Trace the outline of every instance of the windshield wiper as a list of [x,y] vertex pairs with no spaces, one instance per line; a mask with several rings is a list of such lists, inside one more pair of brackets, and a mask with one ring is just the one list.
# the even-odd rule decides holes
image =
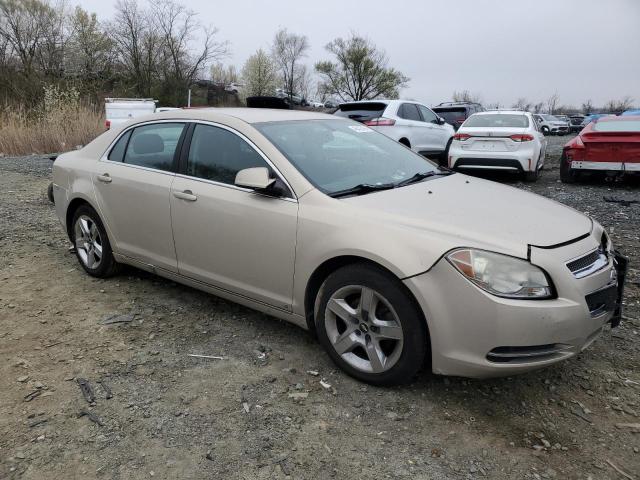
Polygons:
[[365,194],[370,192],[391,189],[395,188],[396,185],[392,183],[385,183],[383,184],[359,184],[353,187],[346,189],[330,193],[329,196],[336,198],[352,195],[358,195]]
[[434,176],[445,175],[449,175],[454,172],[447,170],[437,171],[419,172],[410,177],[395,184],[396,187],[400,187],[414,183],[418,182],[427,178]]

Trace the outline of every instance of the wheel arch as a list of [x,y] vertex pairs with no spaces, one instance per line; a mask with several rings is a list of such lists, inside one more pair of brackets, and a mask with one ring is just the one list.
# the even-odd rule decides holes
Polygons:
[[66,210],[65,215],[65,224],[66,232],[68,236],[69,240],[72,240],[72,225],[73,217],[78,208],[83,205],[86,205],[92,208],[97,212],[98,212],[95,206],[91,204],[89,200],[83,197],[74,197],[69,203]]
[[307,326],[308,330],[314,335],[316,334],[315,323],[315,312],[317,296],[323,284],[330,274],[343,267],[348,265],[361,264],[369,265],[378,269],[398,280],[421,316],[430,343],[430,331],[428,323],[424,313],[417,299],[411,290],[403,283],[401,278],[385,266],[367,257],[355,255],[341,255],[326,260],[317,267],[310,276],[305,289],[304,302],[304,308]]

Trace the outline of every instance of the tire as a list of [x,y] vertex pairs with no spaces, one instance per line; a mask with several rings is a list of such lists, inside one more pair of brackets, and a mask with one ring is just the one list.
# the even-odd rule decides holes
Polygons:
[[[380,386],[401,384],[411,381],[423,365],[430,349],[429,337],[423,316],[410,294],[398,279],[379,268],[365,264],[356,264],[342,267],[331,274],[321,287],[316,300],[316,328],[319,340],[335,364],[351,376],[361,381]],[[363,296],[369,308],[361,309]]]
[[53,182],[52,182],[48,185],[47,190],[47,196],[49,201],[53,204],[55,204],[55,201],[53,193]]
[[536,165],[536,169],[533,171],[528,172],[524,172],[524,181],[528,183],[531,183],[536,182],[539,176],[539,171]]
[[578,173],[572,170],[569,163],[566,158],[565,153],[562,153],[560,160],[560,179],[562,183],[576,183],[578,179]]
[[399,140],[399,144],[400,143],[407,147],[407,148],[411,148],[411,145],[408,139],[404,138],[402,138]]
[[544,134],[542,135],[548,136],[550,133],[549,128],[545,126],[544,125],[541,129],[541,132]]
[[74,245],[77,259],[85,272],[94,277],[101,278],[106,278],[112,276],[118,271],[119,265],[114,259],[112,249],[106,231],[100,218],[96,211],[88,205],[81,205],[74,213],[71,228],[72,241]]
[[451,144],[453,139],[451,137],[447,143],[445,150],[443,151],[438,160],[438,165],[448,167],[448,157]]

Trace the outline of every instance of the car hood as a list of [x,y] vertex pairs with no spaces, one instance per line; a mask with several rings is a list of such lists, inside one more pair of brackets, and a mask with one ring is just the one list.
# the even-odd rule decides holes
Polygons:
[[437,177],[408,186],[344,199],[349,204],[362,210],[357,214],[371,215],[379,222],[389,222],[413,229],[424,236],[423,241],[429,242],[440,251],[437,256],[453,248],[465,246],[488,249],[527,259],[529,246],[549,247],[575,239],[591,232],[593,223],[588,216],[547,198],[505,185],[461,174],[453,174],[445,177]]

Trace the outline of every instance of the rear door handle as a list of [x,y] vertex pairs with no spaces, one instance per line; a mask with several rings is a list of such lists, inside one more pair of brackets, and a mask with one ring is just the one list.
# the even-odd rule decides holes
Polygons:
[[105,183],[111,183],[112,181],[112,179],[108,173],[105,173],[101,175],[97,175],[97,179],[102,182]]
[[193,202],[197,200],[197,196],[193,194],[191,190],[185,190],[181,192],[179,191],[174,191],[173,193],[174,197],[184,200]]

